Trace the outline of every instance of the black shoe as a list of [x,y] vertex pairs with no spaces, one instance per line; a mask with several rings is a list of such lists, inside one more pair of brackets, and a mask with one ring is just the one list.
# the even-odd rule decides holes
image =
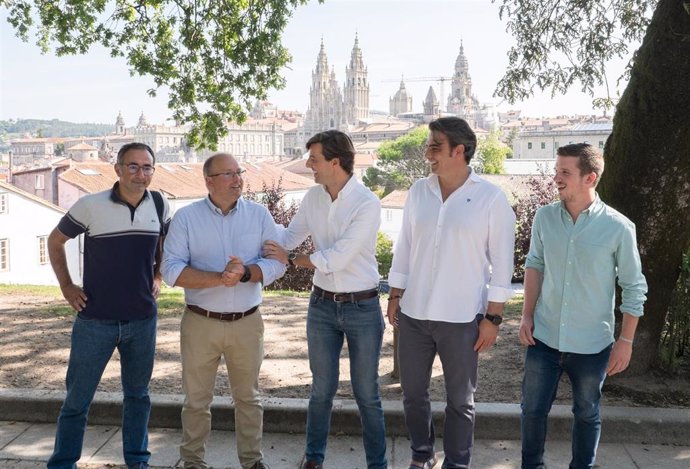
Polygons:
[[270,466],[261,460],[259,461],[258,461],[249,469],[270,469]]
[[431,458],[430,458],[421,465],[415,461],[411,462],[408,469],[431,469],[436,465],[437,461],[435,457],[436,456],[431,456]]

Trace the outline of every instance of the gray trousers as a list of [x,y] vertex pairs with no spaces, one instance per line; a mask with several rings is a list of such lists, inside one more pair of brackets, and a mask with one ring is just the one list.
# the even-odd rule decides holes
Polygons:
[[399,317],[399,354],[400,374],[406,425],[409,433],[413,461],[427,461],[434,453],[435,435],[428,392],[433,362],[438,352],[442,364],[447,398],[443,437],[445,457],[442,469],[470,468],[473,443],[474,417],[474,393],[476,389],[478,354],[473,349],[478,336],[478,322],[454,323],[413,319],[401,313]]

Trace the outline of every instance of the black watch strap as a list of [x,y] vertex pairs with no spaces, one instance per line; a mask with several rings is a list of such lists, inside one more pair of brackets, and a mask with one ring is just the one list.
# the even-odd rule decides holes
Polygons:
[[244,273],[242,277],[240,278],[239,282],[244,283],[248,283],[251,278],[251,271],[249,267],[250,266],[244,265]]
[[501,324],[503,320],[502,316],[500,315],[491,315],[493,314],[486,313],[484,317],[493,324],[497,326]]

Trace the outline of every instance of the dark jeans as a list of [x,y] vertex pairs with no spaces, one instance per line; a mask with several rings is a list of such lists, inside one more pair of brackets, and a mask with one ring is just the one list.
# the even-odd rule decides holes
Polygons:
[[477,353],[473,349],[478,336],[478,322],[454,323],[414,319],[401,313],[399,317],[399,348],[400,374],[406,425],[409,433],[413,461],[427,461],[434,453],[435,435],[428,391],[433,363],[437,352],[442,364],[447,398],[444,428],[444,445],[445,459],[442,465],[443,469],[469,468],[471,461],[475,410],[474,401],[477,379]]
[[387,467],[384,415],[379,390],[378,368],[384,328],[384,324],[378,297],[355,302],[339,303],[312,294],[307,317],[307,332],[309,361],[313,379],[308,408],[306,458],[321,464],[325,458],[326,445],[330,428],[332,404],[339,384],[339,359],[345,337],[347,339],[350,361],[350,375],[354,396],[359,409],[362,426],[364,447],[368,469],[383,469]]
[[123,407],[122,433],[124,460],[128,466],[149,460],[147,427],[151,408],[148,387],[152,372],[155,350],[156,328],[156,315],[144,320],[128,321],[88,319],[79,315],[76,319],[72,331],[70,356],[66,380],[67,394],[58,419],[54,451],[47,464],[48,469],[77,469],[76,463],[80,459],[89,409],[96,390],[106,366],[116,348],[120,352],[122,386],[124,398]]
[[572,459],[569,465],[570,469],[586,469],[593,468],[601,430],[600,403],[602,386],[606,377],[606,371],[611,350],[611,345],[596,354],[562,353],[535,339],[536,345],[527,348],[525,359],[525,372],[522,386],[521,421],[522,447],[522,469],[541,469],[545,468],[543,459],[548,415],[556,395],[559,380],[563,372],[567,374],[572,384],[573,408],[574,419],[572,430]]

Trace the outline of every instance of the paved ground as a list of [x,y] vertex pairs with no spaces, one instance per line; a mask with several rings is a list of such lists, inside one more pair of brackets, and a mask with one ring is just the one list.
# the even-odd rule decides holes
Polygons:
[[[32,469],[45,467],[45,463],[52,450],[55,426],[51,424],[39,424],[24,422],[0,422],[0,467],[4,469]],[[675,446],[632,444],[603,444],[600,449],[597,467],[616,469],[687,469],[690,465],[690,446]],[[80,468],[118,468],[122,465],[120,428],[113,426],[89,426]],[[488,469],[510,469],[519,468],[519,440],[477,440],[475,446],[474,467]],[[265,459],[273,469],[297,469],[303,449],[304,436],[300,434],[269,433],[265,435],[264,444]],[[366,467],[359,437],[340,435],[330,437],[326,467],[330,469],[362,469]],[[180,429],[151,429],[150,448],[153,454],[151,462],[155,468],[173,468],[179,461],[177,445],[181,437]],[[233,432],[213,430],[207,454],[209,463],[215,468],[239,469],[234,447],[235,439]],[[408,441],[403,437],[394,437],[388,439],[389,457],[389,468],[394,469],[405,469],[409,460]],[[566,469],[570,451],[567,441],[550,441],[547,446],[547,462],[549,469]],[[437,447],[442,449],[442,441]]]

